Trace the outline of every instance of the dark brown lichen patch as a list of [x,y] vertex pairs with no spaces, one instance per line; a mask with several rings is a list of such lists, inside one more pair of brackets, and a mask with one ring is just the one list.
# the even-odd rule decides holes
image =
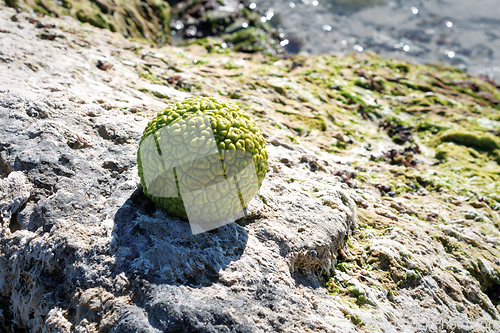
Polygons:
[[384,129],[392,140],[397,144],[403,144],[407,142],[413,142],[412,133],[413,127],[405,125],[402,123],[392,119],[391,120],[387,120],[380,122],[379,126]]
[[[13,170],[11,166],[2,159],[1,154],[0,156],[0,178],[4,178],[8,176]],[[0,149],[0,153],[2,152]]]

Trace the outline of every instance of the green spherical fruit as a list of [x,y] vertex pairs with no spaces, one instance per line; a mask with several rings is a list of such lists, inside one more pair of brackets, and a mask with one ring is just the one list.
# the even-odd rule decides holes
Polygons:
[[139,174],[144,193],[159,207],[167,211],[170,215],[197,222],[223,220],[240,212],[257,192],[261,185],[268,167],[268,157],[263,136],[257,126],[246,113],[233,103],[205,97],[193,97],[178,103],[171,104],[149,122],[140,141],[137,156]]

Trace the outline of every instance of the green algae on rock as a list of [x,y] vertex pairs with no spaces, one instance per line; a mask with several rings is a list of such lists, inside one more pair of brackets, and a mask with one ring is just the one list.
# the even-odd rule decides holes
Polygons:
[[[492,159],[492,154],[455,137],[450,142],[436,140],[450,133],[473,133],[476,137],[500,135],[498,104],[481,97],[480,91],[494,93],[494,86],[451,68],[403,64],[367,54],[345,57],[301,55],[282,60],[260,54],[216,53],[200,47],[150,49],[142,40],[133,43],[86,25],[50,17],[37,17],[44,24],[58,23],[49,34],[69,34],[56,43],[36,38],[37,26],[27,23],[29,13],[17,13],[18,23],[9,19],[16,11],[1,8],[0,22],[2,38],[11,40],[2,49],[0,65],[8,89],[23,90],[20,97],[0,91],[2,141],[8,145],[0,155],[0,178],[15,170],[25,173],[34,190],[24,208],[10,210],[3,226],[12,233],[2,239],[4,288],[2,294],[15,320],[29,331],[53,330],[57,320],[77,331],[89,328],[169,331],[175,324],[181,330],[213,329],[281,331],[292,330],[322,332],[433,331],[500,332],[499,316],[500,165]],[[191,237],[188,225],[158,209],[137,189],[136,143],[150,119],[170,101],[181,101],[188,96],[177,82],[182,81],[211,96],[232,99],[269,135],[268,151],[271,166],[258,196],[246,207],[250,216],[213,233]],[[114,70],[106,73],[93,68],[95,57],[114,53],[105,59],[114,64]],[[64,74],[76,69],[83,75],[60,77],[46,74],[47,67]],[[179,298],[190,300],[196,307],[173,307]],[[68,141],[87,139],[92,145],[76,147]],[[89,44],[85,49],[76,44],[84,33]],[[434,159],[439,150],[449,155],[442,159]],[[391,158],[371,159],[389,151]],[[86,318],[70,315],[83,309]],[[31,91],[39,96],[32,100],[24,91]],[[457,90],[468,85],[474,94]],[[405,152],[417,144],[422,151]],[[419,162],[413,165],[400,151]],[[412,141],[401,140],[408,130]],[[269,296],[277,307],[268,309]],[[68,128],[68,134],[58,130],[61,124]],[[86,312],[90,302],[99,304]],[[320,286],[322,274],[329,279]],[[344,198],[353,198],[352,208]],[[309,306],[311,298],[319,306]],[[38,66],[37,73],[27,64]],[[34,81],[19,80],[30,76]]]
[[[238,214],[248,203],[260,187],[267,171],[267,153],[263,137],[255,123],[235,104],[218,100],[214,98],[196,97],[187,99],[180,103],[171,104],[154,118],[145,129],[139,145],[137,156],[139,174],[144,192],[156,205],[174,216],[189,220],[191,224],[218,223]],[[204,231],[212,229],[204,226],[200,226]]]
[[232,31],[229,28],[223,32],[228,32],[220,36],[210,36],[186,41],[189,44],[197,44],[206,48],[208,52],[217,53],[227,53],[232,50],[245,53],[252,53],[261,52],[269,56],[285,57],[285,48],[281,47],[279,34],[274,30],[270,24],[255,20],[255,16],[261,17],[254,12],[243,11],[249,22],[247,23],[248,27],[239,29]]
[[452,132],[446,133],[440,137],[440,142],[453,142],[469,147],[477,149],[483,151],[492,152],[496,150],[500,149],[500,139],[499,139],[492,135],[487,133],[483,133],[459,132]]
[[167,1],[161,0],[135,0],[131,1],[121,0],[112,1],[106,0],[93,1],[87,0],[65,0],[61,1],[45,0],[8,0],[7,5],[14,8],[31,9],[37,12],[59,17],[67,15],[77,18],[81,22],[88,23],[96,27],[122,33],[126,37],[150,40],[159,45],[165,44],[170,42],[170,7]]

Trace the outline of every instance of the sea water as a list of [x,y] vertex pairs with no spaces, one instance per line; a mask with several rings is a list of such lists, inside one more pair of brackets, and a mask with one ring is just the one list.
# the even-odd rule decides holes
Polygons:
[[274,26],[282,28],[287,40],[281,42],[292,51],[307,54],[331,53],[340,54],[373,51],[387,58],[393,58],[422,63],[433,62],[441,62],[453,65],[476,74],[485,74],[500,82],[500,0],[313,0],[250,0],[255,8],[260,11],[264,19],[269,20]]

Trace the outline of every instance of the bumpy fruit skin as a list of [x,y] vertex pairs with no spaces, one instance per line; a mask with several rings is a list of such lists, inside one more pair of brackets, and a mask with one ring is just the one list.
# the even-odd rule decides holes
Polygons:
[[[138,172],[144,192],[156,205],[166,211],[170,215],[184,219],[188,218],[183,199],[180,195],[182,186],[189,187],[195,178],[201,179],[198,184],[191,185],[193,190],[208,186],[221,189],[207,200],[219,200],[216,211],[212,206],[211,211],[202,211],[198,213],[215,218],[220,214],[224,218],[237,213],[251,198],[259,189],[266,174],[268,166],[268,157],[263,136],[257,126],[244,111],[240,110],[238,106],[232,103],[208,97],[192,97],[181,102],[171,104],[149,122],[143,133],[137,154]],[[181,174],[184,167],[177,166],[177,171],[174,175],[171,165],[178,164],[188,165],[190,157],[183,154],[186,149],[176,149],[176,145],[179,140],[191,140],[191,136],[202,152],[205,147],[215,147],[219,154],[198,158],[198,162],[189,169],[188,186]],[[255,167],[254,181],[239,181],[239,196],[224,195],[227,186],[221,186],[220,181],[234,176],[238,180],[247,174],[237,174],[245,168],[245,160],[247,166],[252,160]],[[144,168],[148,168],[148,175],[155,174],[156,190],[148,190]],[[225,172],[214,171],[221,163]],[[203,200],[207,201],[206,197],[199,200],[203,209]],[[141,144],[148,139],[152,144]],[[211,167],[213,172],[202,170]],[[152,191],[162,193],[153,195]],[[171,182],[175,178],[175,185]],[[164,135],[168,131],[169,135]]]

